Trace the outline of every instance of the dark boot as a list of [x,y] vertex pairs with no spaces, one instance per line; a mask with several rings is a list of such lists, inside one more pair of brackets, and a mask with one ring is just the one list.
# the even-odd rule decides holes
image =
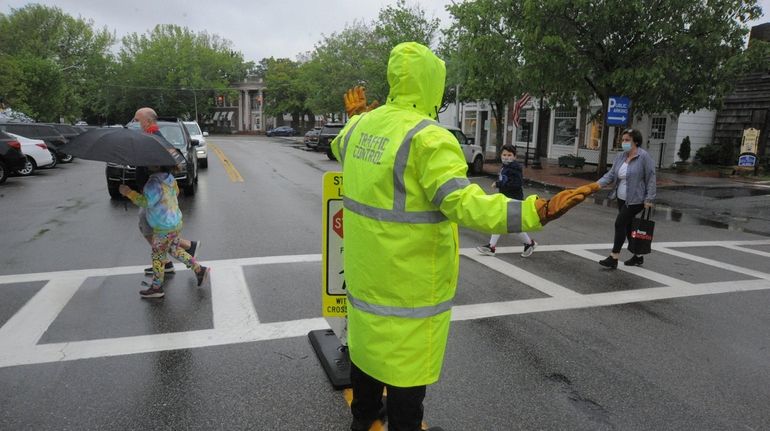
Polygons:
[[643,256],[639,256],[635,255],[633,257],[628,260],[627,259],[624,263],[625,266],[639,266],[643,265],[644,261]]

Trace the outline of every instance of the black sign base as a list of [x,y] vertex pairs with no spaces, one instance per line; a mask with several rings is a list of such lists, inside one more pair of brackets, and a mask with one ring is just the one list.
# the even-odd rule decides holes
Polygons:
[[335,390],[340,390],[351,386],[350,379],[350,362],[347,347],[341,345],[340,341],[331,329],[325,330],[316,330],[308,332],[308,338],[332,385]]

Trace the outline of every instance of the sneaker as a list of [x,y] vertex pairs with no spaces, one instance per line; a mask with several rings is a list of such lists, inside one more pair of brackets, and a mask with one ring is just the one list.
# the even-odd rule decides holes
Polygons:
[[210,271],[210,267],[200,266],[200,269],[198,273],[196,273],[197,283],[198,286],[201,286],[208,278]]
[[627,259],[624,263],[625,266],[639,266],[643,265],[644,261],[643,256],[639,256],[635,255],[633,257],[628,260]]
[[613,258],[612,256],[608,256],[606,259],[599,261],[600,265],[601,265],[608,268],[615,269],[617,268],[618,264],[618,259]]
[[476,247],[477,251],[483,255],[492,256],[496,255],[495,254],[496,247],[495,247],[488,244],[486,245]]
[[[164,269],[164,274],[171,274],[175,273],[174,263],[170,261],[165,264]],[[152,276],[153,274],[153,267],[149,267],[144,269],[144,271],[145,275]]]
[[143,286],[150,286],[149,288],[148,289],[140,290],[140,296],[143,298],[162,298],[165,294],[162,287],[157,288],[151,286],[145,282],[141,282]]
[[532,240],[530,244],[528,244],[524,245],[524,249],[521,255],[521,256],[526,258],[527,257],[531,256],[533,254],[534,250],[538,244],[533,240]]
[[186,250],[188,254],[189,254],[193,257],[197,257],[198,252],[200,251],[201,245],[201,241],[189,241],[191,242],[191,246]]

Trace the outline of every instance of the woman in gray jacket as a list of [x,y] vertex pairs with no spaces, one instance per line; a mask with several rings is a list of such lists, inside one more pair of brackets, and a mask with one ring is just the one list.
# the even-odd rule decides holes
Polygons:
[[[614,242],[611,254],[606,259],[599,261],[601,265],[613,269],[617,268],[619,256],[625,239],[631,240],[632,222],[635,216],[645,208],[652,208],[656,193],[656,182],[655,163],[648,153],[642,148],[642,135],[637,129],[625,129],[622,135],[622,142],[623,152],[615,157],[612,168],[597,182],[603,187],[614,183],[614,189],[610,195],[610,199],[617,197],[618,213],[615,222]],[[628,266],[638,266],[643,264],[643,257],[636,255],[623,263]]]

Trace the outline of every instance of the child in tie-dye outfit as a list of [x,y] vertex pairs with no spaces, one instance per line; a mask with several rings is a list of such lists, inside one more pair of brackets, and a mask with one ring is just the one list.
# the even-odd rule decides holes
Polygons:
[[182,227],[182,215],[179,209],[177,200],[178,190],[177,184],[170,167],[150,167],[151,174],[143,189],[141,194],[124,185],[119,186],[120,193],[128,198],[137,205],[146,209],[146,217],[149,224],[153,229],[152,248],[152,256],[153,278],[148,288],[140,291],[141,298],[158,298],[163,297],[164,265],[168,254],[180,261],[195,272],[199,287],[207,279],[210,269],[197,263],[196,259],[186,252],[179,244],[179,237]]

